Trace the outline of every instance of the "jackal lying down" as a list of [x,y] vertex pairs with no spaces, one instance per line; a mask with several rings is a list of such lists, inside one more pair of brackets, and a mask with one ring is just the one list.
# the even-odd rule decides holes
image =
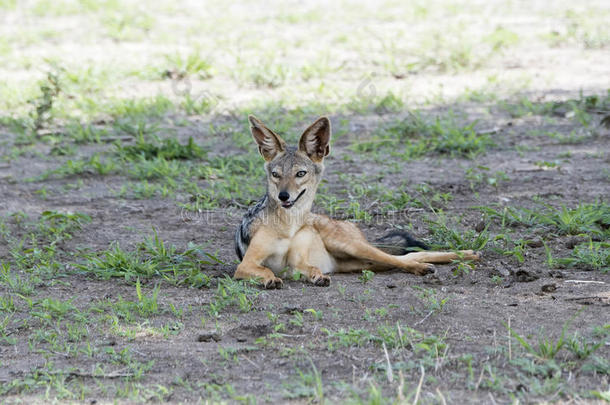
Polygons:
[[[331,123],[327,117],[320,117],[303,132],[297,147],[288,146],[284,140],[255,117],[249,116],[252,134],[265,161],[264,167],[267,174],[267,193],[244,216],[235,234],[235,250],[241,262],[235,273],[236,279],[259,279],[266,288],[280,288],[283,281],[276,275],[288,268],[301,273],[315,285],[328,286],[330,282],[329,273],[365,270],[380,271],[398,268],[421,276],[433,269],[435,263],[448,263],[457,259],[478,260],[480,255],[470,250],[451,252],[420,251],[398,254],[390,254],[369,243],[359,229],[352,223],[334,220],[326,216],[312,213],[311,209],[324,169],[323,160],[330,152]],[[394,232],[386,237],[400,237],[404,248],[415,247],[426,249],[425,244],[415,240],[405,233]]]

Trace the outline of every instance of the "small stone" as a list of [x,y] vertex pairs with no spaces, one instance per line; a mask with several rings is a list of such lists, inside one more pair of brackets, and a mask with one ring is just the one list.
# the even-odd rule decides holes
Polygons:
[[552,283],[550,284],[546,284],[541,287],[541,291],[545,293],[549,293],[553,292],[557,290],[557,288],[556,284]]
[[534,238],[534,239],[529,240],[526,242],[527,246],[534,248],[538,248],[543,246],[543,242],[542,239],[538,238]]
[[206,333],[198,335],[197,340],[199,342],[209,342],[213,341],[217,342],[221,340],[221,337],[216,333]]
[[588,238],[577,236],[573,236],[575,237],[570,237],[565,243],[566,248],[570,249],[574,249],[574,247],[580,244],[588,242]]
[[539,278],[538,276],[529,272],[525,270],[520,270],[515,273],[515,277],[517,281],[522,282],[530,282],[535,280]]
[[303,310],[299,306],[288,304],[289,305],[285,305],[282,309],[282,312],[286,314],[292,314],[295,312],[302,312]]
[[510,277],[511,273],[510,272],[506,267],[502,266],[498,266],[495,270],[503,277],[505,278]]

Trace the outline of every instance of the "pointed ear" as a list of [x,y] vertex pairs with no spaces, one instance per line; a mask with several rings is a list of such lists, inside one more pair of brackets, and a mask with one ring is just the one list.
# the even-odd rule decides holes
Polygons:
[[331,125],[330,120],[326,117],[320,117],[311,125],[305,130],[300,139],[299,144],[299,150],[305,153],[315,162],[321,162],[325,156],[327,156],[330,152],[330,144],[329,146],[331,131]]
[[251,132],[259,147],[259,151],[263,157],[267,162],[271,161],[278,154],[286,149],[286,142],[255,117],[251,115],[247,118],[249,119]]

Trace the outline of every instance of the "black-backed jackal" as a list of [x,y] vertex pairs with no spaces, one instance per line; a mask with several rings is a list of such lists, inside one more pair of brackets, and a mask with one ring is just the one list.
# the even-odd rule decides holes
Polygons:
[[[255,117],[249,116],[252,134],[264,159],[267,176],[267,194],[247,211],[235,235],[236,252],[241,261],[235,273],[236,279],[259,279],[266,288],[280,288],[283,281],[277,276],[287,268],[299,272],[315,285],[326,286],[331,282],[328,274],[335,272],[348,272],[366,269],[380,271],[397,268],[416,274],[422,275],[433,269],[433,263],[448,263],[457,259],[477,260],[479,256],[474,251],[444,252],[421,251],[396,255],[390,254],[370,244],[355,225],[348,222],[334,220],[326,216],[312,213],[311,209],[324,168],[322,159],[330,153],[331,124],[328,118],[322,116],[304,131],[296,148],[287,145],[284,140]],[[407,234],[401,234],[404,245],[425,248],[424,244],[413,239]],[[398,235],[393,232],[389,237]]]

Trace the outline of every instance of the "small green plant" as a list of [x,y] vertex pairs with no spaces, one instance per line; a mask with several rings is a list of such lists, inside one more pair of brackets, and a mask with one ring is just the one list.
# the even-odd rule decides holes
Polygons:
[[606,242],[595,242],[591,240],[588,243],[576,245],[570,257],[556,259],[555,263],[562,266],[575,267],[582,267],[600,271],[603,273],[610,271],[610,243]]
[[175,80],[178,79],[182,79],[188,76],[195,76],[200,79],[208,79],[212,77],[213,73],[213,68],[210,62],[206,59],[202,58],[200,49],[196,49],[192,52],[187,54],[182,54],[178,53],[166,56],[166,61],[170,68],[163,72],[164,76]]
[[141,286],[139,278],[136,282],[136,293],[138,301],[138,308],[141,315],[146,316],[153,315],[158,312],[158,295],[160,291],[159,285],[157,284],[152,291],[150,296],[145,295],[142,293]]
[[428,120],[419,113],[415,112],[410,114],[407,118],[382,125],[372,136],[370,140],[363,141],[352,144],[349,148],[358,152],[366,152],[387,150],[395,153],[399,150],[405,159],[417,158],[431,152],[456,156],[472,157],[484,152],[489,147],[494,144],[488,134],[478,134],[475,129],[476,121],[465,125],[459,124],[453,115],[438,117],[434,120]]
[[264,57],[263,60],[254,63],[250,60],[247,61],[239,59],[237,61],[239,68],[234,71],[236,78],[243,82],[253,84],[259,88],[276,88],[283,85],[292,73],[290,68],[286,65],[273,60],[273,57]]
[[289,323],[300,328],[304,326],[304,320],[303,313],[299,311],[293,311],[293,318],[289,320]]
[[558,353],[564,346],[567,343],[565,333],[568,326],[568,322],[566,322],[563,327],[560,337],[556,340],[545,337],[539,337],[536,345],[529,343],[524,337],[520,335],[507,325],[505,325],[511,336],[530,354],[542,360],[551,360],[555,358]]
[[73,142],[77,144],[96,143],[101,143],[102,139],[107,135],[108,131],[104,128],[99,128],[90,124],[83,124],[79,122],[70,122],[65,129],[65,135],[69,137]]
[[155,229],[152,236],[140,243],[136,251],[126,251],[117,243],[112,243],[109,249],[99,252],[83,253],[81,262],[75,264],[76,268],[85,273],[91,273],[103,279],[108,279],[112,277],[123,277],[128,281],[137,280],[138,278],[159,276],[168,282],[178,285],[184,284],[201,287],[206,287],[210,285],[211,281],[210,277],[200,270],[202,265],[221,262],[215,255],[202,251],[200,247],[190,244],[185,250],[180,251],[174,246],[165,244],[158,236]]
[[500,209],[496,209],[485,206],[481,206],[475,207],[481,211],[491,219],[497,220],[502,228],[509,226],[533,226],[537,224],[537,214],[535,211],[523,208],[504,207]]
[[50,120],[52,116],[53,105],[61,90],[60,79],[58,69],[47,72],[46,77],[43,81],[40,82],[40,88],[41,96],[29,102],[34,106],[34,109],[30,114],[32,122],[32,130],[36,132],[43,128]]
[[499,285],[503,283],[504,282],[504,278],[502,276],[494,275],[491,279],[492,283]]
[[498,26],[491,34],[487,35],[484,39],[485,42],[489,43],[494,51],[499,51],[503,49],[514,45],[519,42],[519,38],[518,34],[510,30],[500,26]]
[[465,178],[469,181],[471,190],[475,191],[480,185],[485,184],[489,185],[497,189],[501,182],[509,180],[508,176],[502,171],[498,171],[491,173],[489,168],[485,166],[479,165],[478,166],[466,169]]
[[501,210],[496,210],[489,207],[477,207],[489,217],[498,220],[502,226],[526,226],[530,227],[534,226],[551,228],[553,230],[561,234],[573,235],[586,234],[602,236],[608,233],[607,229],[610,225],[610,206],[604,202],[599,201],[592,203],[582,203],[574,208],[570,208],[565,205],[559,208],[556,208],[546,204],[539,203],[539,208],[535,210],[526,208],[505,207]]
[[418,298],[424,302],[426,311],[433,313],[440,313],[443,309],[448,301],[449,301],[449,297],[439,298],[436,290],[432,289],[428,289],[416,286],[411,287],[418,292]]
[[558,107],[558,105],[552,102],[548,102],[544,103],[540,102],[534,102],[526,98],[522,98],[513,103],[501,102],[500,105],[500,109],[506,111],[512,118],[518,118],[530,115],[551,115]]
[[361,282],[365,284],[371,280],[372,280],[375,274],[373,271],[368,270],[364,269],[361,274],[358,278]]
[[511,256],[516,259],[520,263],[524,263],[525,259],[525,256],[528,244],[530,241],[523,239],[514,240],[509,234],[499,234],[494,238],[495,246],[497,247],[493,248],[505,256]]
[[137,139],[135,145],[130,145],[124,146],[118,143],[116,145],[118,155],[129,160],[136,160],[140,158],[146,160],[152,160],[156,158],[161,158],[167,160],[177,160],[200,159],[205,157],[207,153],[203,148],[194,143],[194,141],[191,136],[185,145],[181,144],[174,138],[161,139],[154,135],[152,141],[148,141],[140,134]]
[[209,95],[202,96],[194,98],[189,94],[187,94],[181,104],[181,106],[187,115],[202,115],[211,112],[218,102],[216,98]]
[[374,111],[380,114],[399,111],[403,108],[404,104],[402,99],[391,92],[387,93],[376,105]]
[[311,367],[311,373],[305,373],[297,368],[298,379],[295,384],[285,385],[284,397],[290,399],[305,397],[307,397],[319,404],[324,404],[325,402],[323,381],[320,373],[311,359],[309,360]]
[[467,275],[474,269],[474,265],[472,262],[464,261],[458,261],[455,265],[454,269],[452,270],[452,274],[457,277],[459,276],[463,276]]
[[76,307],[72,304],[71,300],[66,301],[58,300],[51,298],[46,298],[42,300],[33,302],[34,311],[32,311],[32,315],[48,321],[55,319],[62,319],[69,315],[74,316],[78,314]]
[[596,235],[601,235],[605,232],[602,227],[610,225],[610,205],[601,202],[586,204],[580,204],[574,208],[570,208],[563,206],[559,209],[555,209],[547,205],[547,212],[539,214],[539,220],[543,223],[554,227],[563,234],[576,235],[583,233],[588,233]]
[[281,322],[280,323],[279,315],[275,314],[271,312],[267,312],[267,317],[273,325],[273,329],[274,333],[280,332],[281,331],[285,329],[285,324]]
[[428,224],[433,246],[443,249],[460,250],[481,250],[487,245],[490,240],[490,235],[486,228],[479,232],[470,229],[462,231],[450,226],[447,218],[443,211],[440,210],[435,213],[437,217],[434,219],[429,217],[425,219]]
[[0,263],[0,284],[9,291],[24,296],[29,296],[33,294],[35,289],[35,283],[40,280],[33,277],[24,277],[17,274],[12,274],[10,263]]
[[39,220],[38,229],[42,235],[52,242],[57,242],[62,240],[71,239],[74,232],[81,230],[83,225],[91,221],[91,217],[86,214],[75,212],[44,211],[41,215]]
[[589,392],[593,395],[593,396],[606,402],[610,402],[610,389],[606,391],[601,391],[593,390]]
[[583,337],[578,335],[576,332],[571,338],[567,339],[565,347],[579,359],[583,360],[586,359],[599,349],[603,345],[603,341],[594,342],[587,340]]
[[252,282],[235,280],[229,276],[219,279],[214,299],[208,305],[208,314],[212,317],[217,318],[221,317],[222,311],[231,306],[237,306],[241,312],[248,312],[254,310],[254,299],[260,294],[260,290],[256,288],[256,284],[253,280]]
[[345,210],[347,217],[355,221],[362,221],[366,222],[371,220],[371,214],[366,210],[361,208],[360,202],[355,201],[350,201],[348,205]]
[[304,312],[309,313],[313,316],[315,320],[322,320],[323,316],[323,312],[321,310],[317,310],[312,308],[307,308],[309,309],[305,309]]

